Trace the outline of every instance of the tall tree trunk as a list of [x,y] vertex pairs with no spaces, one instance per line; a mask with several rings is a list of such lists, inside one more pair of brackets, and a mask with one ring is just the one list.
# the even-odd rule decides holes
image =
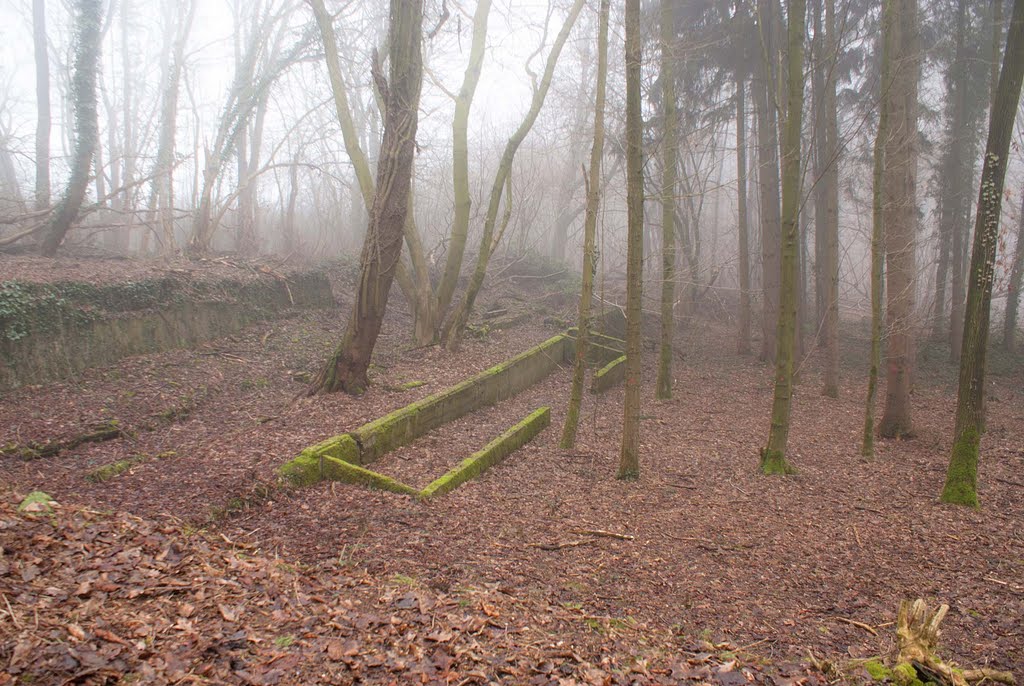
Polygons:
[[737,70],[736,81],[737,157],[737,215],[739,250],[739,287],[740,291],[739,324],[737,350],[740,355],[748,355],[751,351],[751,315],[750,292],[750,257],[747,203],[746,114],[745,96],[746,84],[742,75]]
[[965,252],[969,236],[967,222],[968,184],[974,162],[973,156],[968,157],[965,148],[965,137],[974,135],[967,131],[967,91],[969,86],[965,40],[967,12],[967,0],[959,0],[955,42],[955,51],[948,81],[948,104],[950,116],[942,170],[939,181],[941,191],[939,225],[940,241],[940,257],[936,279],[936,307],[937,327],[944,320],[946,267],[942,253],[948,241],[952,264],[951,285],[951,308],[949,326],[951,361],[958,361],[960,353],[959,345],[962,334],[965,287]]
[[468,121],[485,54],[486,38],[491,0],[481,0],[477,4],[473,20],[473,32],[469,59],[461,87],[455,102],[455,111],[452,123],[453,141],[453,161],[454,219],[443,273],[438,288],[435,309],[437,316],[444,316],[450,306],[455,292],[463,261],[469,229],[471,206],[468,155]]
[[1021,207],[1015,248],[1008,288],[1007,301],[1005,315],[1003,345],[1006,350],[1011,353],[1016,353],[1016,340],[1017,318],[1020,300],[1022,281],[1024,277],[1024,192],[1021,192]]
[[835,0],[826,0],[825,15],[826,51],[831,66],[824,87],[825,162],[822,181],[824,187],[825,219],[823,258],[824,314],[823,331],[825,343],[825,360],[823,392],[827,397],[838,398],[839,376],[839,296],[838,291],[839,269],[839,166],[841,153],[838,126],[835,67],[839,58],[839,43],[835,18]]
[[907,436],[913,433],[910,400],[912,361],[914,341],[914,315],[916,271],[915,254],[917,219],[916,180],[917,148],[917,96],[920,71],[917,34],[917,0],[898,0],[898,11],[895,19],[896,51],[894,56],[893,105],[891,112],[891,133],[886,144],[885,179],[883,185],[883,204],[887,259],[887,324],[888,332],[886,401],[879,428],[881,435],[889,438]]
[[674,232],[677,182],[677,110],[675,80],[673,65],[676,58],[674,47],[676,39],[673,0],[661,0],[660,17],[661,79],[663,91],[663,172],[661,194],[662,222],[662,273],[660,339],[659,362],[656,380],[656,398],[661,399],[670,399],[672,395],[672,367],[673,347],[676,249]]
[[881,358],[881,348],[884,284],[883,276],[885,255],[884,247],[886,214],[883,210],[883,186],[886,176],[886,145],[890,135],[889,121],[893,107],[892,100],[897,96],[893,89],[892,64],[896,49],[896,3],[900,0],[883,0],[882,18],[881,61],[878,108],[879,118],[873,152],[872,197],[871,278],[871,299],[872,311],[870,352],[864,429],[861,452],[864,457],[874,457],[874,446],[875,402]]
[[102,26],[102,4],[100,0],[77,0],[75,64],[72,85],[76,140],[70,178],[63,197],[43,231],[40,251],[43,256],[54,256],[76,218],[86,195],[90,170],[99,135],[98,118],[97,87]]
[[560,443],[560,448],[569,449],[574,448],[584,387],[587,349],[591,323],[594,273],[596,268],[596,229],[601,189],[601,170],[605,135],[604,118],[608,64],[608,31],[610,8],[610,0],[601,0],[598,37],[598,61],[595,100],[594,135],[590,158],[589,180],[587,184],[586,205],[584,225],[584,242],[581,291],[578,318],[578,333],[574,361],[572,384],[569,403]]
[[776,330],[778,322],[779,294],[779,283],[781,271],[779,248],[781,241],[780,191],[779,184],[778,133],[774,92],[775,78],[772,66],[776,53],[774,35],[773,2],[769,0],[758,0],[758,23],[762,44],[762,56],[754,89],[757,98],[758,138],[758,178],[760,186],[760,208],[763,300],[762,309],[762,345],[760,357],[765,361],[774,361],[776,356]]
[[362,393],[368,384],[367,372],[386,309],[388,295],[401,254],[408,204],[418,118],[418,106],[422,75],[421,45],[423,8],[422,0],[391,0],[389,34],[389,80],[385,82],[378,63],[374,65],[374,77],[385,103],[385,125],[378,166],[376,188],[370,213],[370,221],[361,257],[361,270],[353,311],[340,344],[310,388],[310,393],[334,392],[340,390],[355,394]]
[[770,429],[767,446],[761,451],[761,471],[766,474],[787,474],[793,471],[786,458],[786,450],[790,425],[793,384],[793,367],[796,339],[797,311],[797,272],[800,208],[801,168],[801,136],[804,84],[803,80],[805,0],[791,0],[788,4],[788,70],[787,85],[788,95],[783,156],[782,199],[781,284],[777,336],[775,387]]
[[625,390],[624,411],[620,457],[617,478],[625,480],[639,479],[639,460],[640,402],[642,363],[642,285],[644,188],[643,173],[641,85],[642,46],[640,32],[640,0],[625,0],[625,42],[626,116],[625,127],[627,174],[627,276]]
[[36,76],[37,119],[35,143],[35,208],[39,211],[50,206],[50,139],[51,125],[48,47],[45,16],[45,0],[33,0],[33,35]]
[[981,435],[984,431],[984,405],[986,356],[1001,204],[1010,144],[1024,76],[1024,0],[1015,0],[1003,63],[991,112],[989,130],[978,201],[965,320],[953,447],[945,485],[941,499],[945,502],[977,507],[977,473]]
[[517,150],[532,128],[544,103],[560,53],[583,7],[584,0],[575,0],[564,23],[555,40],[547,59],[544,72],[533,94],[530,108],[520,125],[507,142],[492,185],[476,265],[461,301],[445,322],[442,333],[442,339],[449,350],[457,350],[477,296],[485,279],[490,256],[497,247],[494,234],[504,187],[511,171]]
[[191,29],[196,3],[191,0],[184,4],[169,1],[165,2],[165,31],[174,36],[164,71],[158,146],[154,182],[160,226],[161,250],[167,256],[176,250],[173,210],[174,206],[174,190],[175,142],[177,123],[178,97],[185,47]]

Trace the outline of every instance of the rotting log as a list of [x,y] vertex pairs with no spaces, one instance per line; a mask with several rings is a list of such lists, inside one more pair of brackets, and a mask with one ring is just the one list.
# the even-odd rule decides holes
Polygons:
[[550,424],[550,407],[545,406],[536,410],[521,421],[506,431],[444,475],[430,484],[420,492],[420,498],[426,500],[448,493],[464,483],[504,460],[507,456],[527,443]]

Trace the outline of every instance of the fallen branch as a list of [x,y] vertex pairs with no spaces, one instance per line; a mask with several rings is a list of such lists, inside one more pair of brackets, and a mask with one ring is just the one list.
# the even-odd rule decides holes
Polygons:
[[0,449],[0,454],[16,454],[26,460],[48,457],[54,457],[65,451],[74,449],[83,444],[108,441],[125,436],[129,436],[118,424],[115,419],[96,426],[91,431],[63,440],[42,442],[44,443],[30,442],[24,445],[14,445]]
[[842,617],[833,617],[837,621],[843,623],[865,630],[875,636],[879,636],[876,629],[865,623]]
[[555,551],[567,548],[587,545],[595,542],[592,540],[584,540],[580,540],[563,542],[562,543],[546,544],[540,543],[530,544],[530,547],[536,548],[547,551]]
[[580,535],[586,535],[612,538],[622,540],[633,541],[635,536],[602,530],[580,529],[575,529],[571,532]]
[[1013,685],[1016,683],[1013,673],[984,668],[983,669],[963,670],[963,676],[969,682],[992,681],[1005,684]]

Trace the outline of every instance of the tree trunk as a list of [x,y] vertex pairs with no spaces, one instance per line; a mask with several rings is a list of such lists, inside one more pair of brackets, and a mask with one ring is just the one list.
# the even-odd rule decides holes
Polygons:
[[879,428],[882,436],[890,438],[912,435],[910,398],[916,273],[915,252],[917,217],[916,188],[917,140],[917,96],[920,71],[917,34],[917,0],[898,0],[898,10],[895,20],[896,51],[894,55],[893,104],[891,112],[891,133],[886,143],[883,191],[883,206],[887,258],[887,326],[889,333],[887,353],[887,388],[885,406]]
[[341,342],[310,388],[310,394],[342,390],[354,394],[362,393],[368,385],[367,372],[386,309],[388,295],[401,254],[409,197],[418,118],[418,106],[422,75],[422,0],[391,0],[389,36],[390,78],[386,84],[378,66],[374,64],[374,76],[385,103],[385,120],[376,185],[361,261],[361,270],[354,307]]
[[640,402],[642,363],[642,284],[644,187],[643,174],[641,82],[642,49],[640,31],[640,0],[625,0],[625,42],[626,110],[625,130],[627,170],[627,223],[628,229],[627,252],[626,348],[624,413],[620,457],[617,478],[625,480],[639,479],[639,458]]
[[825,362],[823,392],[828,397],[837,398],[839,391],[839,296],[838,292],[839,270],[839,165],[841,152],[838,125],[838,112],[836,92],[835,66],[839,58],[839,45],[835,17],[835,0],[826,0],[825,16],[826,50],[831,67],[824,85],[825,164],[822,181],[824,187],[825,219],[823,258],[824,312],[823,332],[825,343]]
[[1024,76],[1024,0],[1015,0],[1003,63],[991,112],[988,137],[979,194],[966,309],[953,449],[941,500],[945,502],[977,507],[977,473],[981,435],[984,431],[985,366],[1001,204],[1010,143]]
[[793,470],[786,458],[786,449],[790,424],[793,384],[793,368],[797,319],[797,284],[801,173],[801,134],[804,86],[803,80],[805,0],[790,0],[788,7],[788,98],[783,155],[782,200],[781,282],[777,334],[775,388],[768,444],[761,452],[761,471],[766,474],[790,474]]
[[739,253],[739,287],[740,291],[739,326],[737,350],[740,355],[748,355],[751,351],[751,315],[750,292],[750,258],[747,205],[746,112],[745,98],[746,84],[742,75],[737,71],[736,82],[737,132],[737,205]]
[[50,206],[50,136],[51,128],[48,44],[45,17],[45,0],[33,0],[33,35],[36,75],[37,119],[35,145],[35,209],[42,210]]
[[1016,340],[1017,316],[1019,307],[1022,282],[1024,275],[1024,192],[1021,192],[1021,207],[1014,256],[1012,263],[1010,279],[1008,289],[1004,326],[1004,337],[1003,344],[1005,349],[1011,353],[1016,353]]
[[475,269],[461,301],[445,322],[442,333],[442,339],[449,350],[457,350],[477,296],[484,282],[490,257],[496,247],[494,240],[494,232],[505,184],[509,176],[517,150],[532,128],[545,101],[559,56],[571,30],[583,7],[584,0],[575,0],[563,25],[556,38],[549,54],[541,80],[534,92],[530,108],[519,126],[507,143],[492,185]]
[[590,331],[594,274],[596,267],[596,229],[601,189],[601,167],[605,137],[604,116],[608,62],[608,31],[610,8],[610,0],[601,0],[599,21],[597,78],[595,99],[594,135],[590,158],[589,180],[587,184],[586,205],[584,225],[584,242],[581,291],[578,318],[578,331],[569,404],[560,444],[563,449],[574,448],[584,387],[588,339]]
[[663,91],[663,121],[664,133],[662,145],[663,164],[661,196],[662,218],[662,273],[660,339],[659,362],[656,380],[656,398],[661,399],[670,399],[672,395],[672,367],[673,347],[676,249],[674,232],[677,182],[677,120],[675,78],[673,63],[677,58],[674,51],[675,41],[674,2],[670,0],[661,0],[660,17],[661,80]]
[[75,63],[72,85],[76,140],[70,178],[63,197],[43,232],[40,247],[41,254],[50,257],[54,256],[76,218],[86,194],[93,157],[98,141],[97,85],[101,37],[102,7],[100,0],[78,0],[77,6]]
[[758,0],[758,24],[760,28],[763,55],[754,89],[757,98],[758,138],[758,178],[760,186],[760,206],[763,302],[762,309],[762,347],[760,356],[763,361],[774,362],[776,355],[776,330],[778,322],[779,284],[781,269],[779,250],[781,242],[780,190],[779,185],[778,136],[774,90],[775,77],[771,66],[776,54],[772,3],[768,0]]
[[871,300],[872,310],[870,356],[864,430],[862,440],[862,456],[874,457],[874,414],[881,355],[882,317],[882,303],[884,295],[884,281],[883,276],[885,255],[884,248],[886,215],[883,210],[883,186],[886,176],[886,145],[889,138],[889,121],[893,107],[892,100],[897,96],[893,89],[892,63],[896,49],[896,3],[900,0],[883,0],[882,23],[881,71],[879,90],[879,120],[873,150],[871,264]]

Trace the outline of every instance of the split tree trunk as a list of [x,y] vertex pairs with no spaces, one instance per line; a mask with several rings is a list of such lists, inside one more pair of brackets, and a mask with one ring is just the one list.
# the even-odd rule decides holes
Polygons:
[[532,128],[545,101],[559,56],[582,9],[585,0],[575,0],[563,25],[559,32],[549,53],[544,72],[537,87],[534,91],[531,106],[520,125],[507,142],[492,185],[475,268],[461,300],[444,324],[441,338],[448,350],[457,350],[477,296],[484,283],[490,258],[496,248],[495,231],[504,188],[511,172],[516,152]]
[[389,35],[389,80],[385,82],[378,65],[374,64],[374,75],[385,103],[385,121],[374,197],[361,258],[361,270],[353,311],[340,344],[312,385],[310,394],[342,390],[355,394],[362,393],[368,385],[367,372],[386,309],[388,296],[400,258],[406,222],[418,117],[418,106],[422,75],[422,0],[391,0]]

